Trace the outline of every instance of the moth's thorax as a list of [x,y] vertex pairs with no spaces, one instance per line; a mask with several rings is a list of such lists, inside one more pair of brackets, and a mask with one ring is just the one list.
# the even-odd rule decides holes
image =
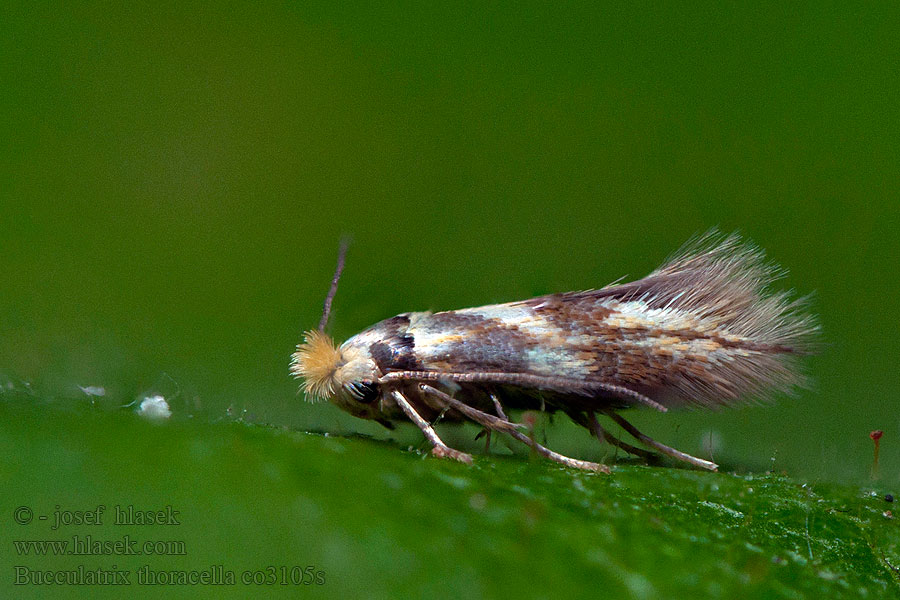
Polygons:
[[335,380],[339,388],[355,382],[371,382],[377,380],[381,375],[371,357],[368,346],[359,336],[354,336],[341,345],[339,349],[341,360],[335,371]]

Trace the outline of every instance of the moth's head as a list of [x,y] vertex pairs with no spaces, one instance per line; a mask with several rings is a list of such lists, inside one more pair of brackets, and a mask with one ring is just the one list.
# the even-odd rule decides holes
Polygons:
[[301,389],[310,400],[328,400],[357,417],[373,419],[379,418],[380,407],[373,401],[380,396],[381,390],[378,381],[381,374],[370,352],[371,332],[365,332],[353,337],[339,347],[324,331],[329,319],[331,305],[344,264],[348,241],[344,240],[341,244],[336,270],[324,305],[322,318],[318,330],[307,331],[304,335],[304,340],[291,356],[290,372],[296,377],[302,379]]
[[299,345],[292,357],[290,371],[296,377],[302,379],[301,388],[311,400],[329,400],[356,416],[371,418],[369,407],[378,396],[380,392],[378,381],[380,373],[363,340],[352,338],[340,347],[336,346],[332,338],[317,329],[304,333],[304,342]]

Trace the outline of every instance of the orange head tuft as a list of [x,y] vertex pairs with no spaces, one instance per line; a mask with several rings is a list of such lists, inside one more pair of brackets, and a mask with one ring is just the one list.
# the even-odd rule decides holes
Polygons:
[[304,342],[298,346],[292,357],[290,370],[293,375],[304,380],[300,388],[314,400],[332,398],[337,392],[340,386],[336,376],[338,370],[343,363],[341,352],[330,337],[321,331],[314,330],[304,333]]

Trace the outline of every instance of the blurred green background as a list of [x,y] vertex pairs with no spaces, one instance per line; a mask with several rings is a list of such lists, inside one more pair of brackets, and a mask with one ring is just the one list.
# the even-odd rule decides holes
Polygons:
[[[710,412],[633,413],[633,421],[659,439],[705,456],[711,439],[715,460],[741,471],[775,470],[816,482],[866,483],[873,458],[869,430],[883,429],[881,483],[900,483],[900,282],[900,162],[898,7],[835,3],[727,5],[491,3],[439,4],[257,3],[138,5],[11,2],[0,6],[0,374],[6,387],[34,395],[49,414],[93,402],[78,386],[103,386],[107,394],[92,403],[111,412],[153,391],[172,398],[173,420],[215,423],[241,416],[252,423],[339,434],[356,432],[391,440],[398,452],[422,439],[411,427],[392,434],[328,406],[306,404],[286,368],[302,330],[316,326],[342,234],[353,238],[335,305],[331,330],[340,340],[397,312],[459,308],[604,285],[621,276],[642,277],[693,234],[709,229],[739,230],[791,272],[781,284],[814,296],[828,347],[809,362],[814,388],[771,406]],[[558,449],[592,459],[604,453],[561,418],[546,431]],[[0,424],[0,437],[31,427],[41,430],[40,418]],[[457,445],[477,450],[469,432],[447,432]]]

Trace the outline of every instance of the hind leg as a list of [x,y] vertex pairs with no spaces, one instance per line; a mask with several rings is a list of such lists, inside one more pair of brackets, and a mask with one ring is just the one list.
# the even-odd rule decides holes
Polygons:
[[688,463],[692,465],[712,471],[717,471],[718,467],[716,463],[695,457],[665,445],[649,437],[642,433],[622,417],[613,411],[603,411],[607,416],[617,423],[630,434],[644,444],[655,449],[664,454],[671,457]]

